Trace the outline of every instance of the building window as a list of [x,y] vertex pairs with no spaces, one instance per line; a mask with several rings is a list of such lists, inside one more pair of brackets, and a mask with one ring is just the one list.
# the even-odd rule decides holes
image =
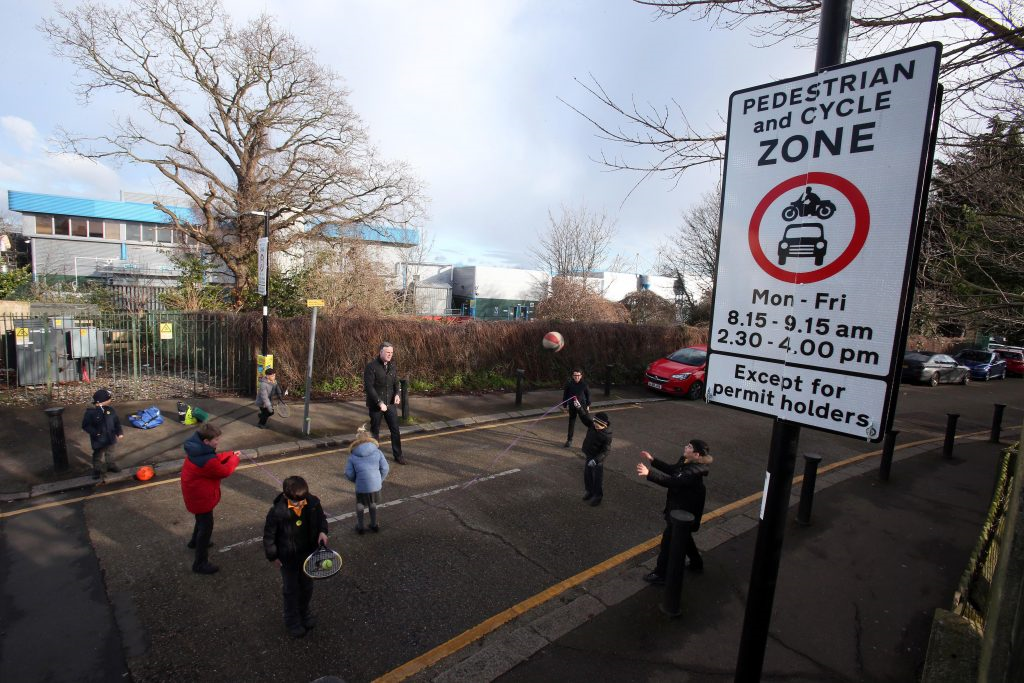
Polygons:
[[127,223],[125,226],[125,240],[136,241],[141,240],[141,225],[138,223]]
[[103,221],[103,237],[109,240],[120,240],[121,224],[120,222],[108,221]]
[[71,234],[72,236],[81,237],[88,237],[88,220],[81,218],[70,218]]
[[150,242],[155,242],[155,226],[152,224],[142,224],[142,234],[141,241]]
[[41,235],[53,235],[53,216],[49,215],[35,215],[35,233]]
[[54,216],[54,221],[53,234],[66,236],[70,234],[69,224],[69,218],[66,216]]
[[166,243],[168,244],[173,243],[173,232],[171,228],[160,227],[156,229],[157,241],[161,243]]
[[99,220],[90,220],[88,223],[88,236],[91,238],[97,238],[102,239],[104,234],[103,222]]

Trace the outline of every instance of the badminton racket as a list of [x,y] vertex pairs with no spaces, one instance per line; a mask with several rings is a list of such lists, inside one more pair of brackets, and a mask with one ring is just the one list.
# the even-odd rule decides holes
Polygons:
[[311,553],[308,558],[304,561],[303,568],[304,573],[311,578],[316,579],[320,579],[327,578],[334,575],[340,570],[342,563],[341,555],[321,543],[318,548]]
[[284,402],[283,396],[279,395],[275,395],[272,402],[273,412],[283,418],[290,418],[290,409],[287,403]]

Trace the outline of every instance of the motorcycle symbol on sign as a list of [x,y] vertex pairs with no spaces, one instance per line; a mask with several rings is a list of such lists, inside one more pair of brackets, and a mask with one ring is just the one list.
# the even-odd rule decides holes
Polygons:
[[[778,245],[777,257],[779,265],[785,265],[788,258],[813,258],[815,266],[823,265],[828,245],[824,232],[824,225],[819,222],[802,222],[788,224]],[[807,186],[798,198],[784,208],[781,213],[784,220],[790,222],[799,217],[817,218],[823,220],[827,219],[834,215],[836,208],[835,204],[828,200],[822,200],[813,190],[811,186]]]
[[831,217],[837,211],[834,203],[828,200],[822,201],[812,190],[812,186],[807,186],[806,190],[794,201],[782,210],[782,219],[790,222],[798,217],[814,217],[825,220]]

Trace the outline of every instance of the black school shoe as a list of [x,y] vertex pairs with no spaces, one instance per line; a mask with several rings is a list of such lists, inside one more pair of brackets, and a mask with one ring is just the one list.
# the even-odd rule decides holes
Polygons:
[[198,574],[211,575],[216,573],[219,571],[219,567],[209,562],[197,566],[193,566],[193,572]]
[[315,615],[311,614],[308,614],[302,617],[302,625],[307,631],[313,629],[317,623],[317,619]]
[[117,473],[121,471],[121,468],[117,464],[109,461],[106,465],[106,469],[108,472]]
[[590,505],[595,507],[601,504],[602,498],[603,497],[597,496],[593,496],[589,503]]
[[291,637],[296,638],[301,638],[305,636],[307,632],[307,630],[303,625],[299,624],[295,624],[287,627],[288,632]]

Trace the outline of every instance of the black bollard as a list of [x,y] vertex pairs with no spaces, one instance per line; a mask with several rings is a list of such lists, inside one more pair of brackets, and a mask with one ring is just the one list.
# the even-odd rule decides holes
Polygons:
[[805,464],[798,511],[796,519],[797,523],[805,526],[810,524],[814,493],[816,481],[817,469],[823,457],[815,454],[804,454]]
[[606,371],[604,387],[604,394],[607,398],[611,393],[612,377],[612,371],[614,367],[614,364],[606,364]]
[[521,369],[516,369],[516,391],[515,404],[517,407],[522,405],[523,383],[525,374],[525,370]]
[[1006,405],[1004,404],[994,404],[994,410],[991,430],[990,441],[992,443],[999,443],[1000,439],[1002,418]]
[[896,438],[900,431],[890,430],[885,434],[879,472],[879,479],[883,481],[888,481],[890,477],[891,466]]
[[400,384],[401,415],[402,420],[408,420],[409,416],[408,389],[408,379],[404,378],[399,380]]
[[187,412],[187,407],[185,403],[178,401],[176,405],[178,420],[180,423],[184,423],[186,418]]
[[956,424],[960,414],[951,413],[947,413],[947,423],[943,449],[943,459],[951,459],[952,457],[954,443],[956,430]]
[[678,617],[681,613],[681,595],[684,571],[685,537],[684,530],[691,526],[695,519],[694,515],[684,510],[671,510],[670,515],[670,522],[673,527],[670,545],[664,596],[660,608],[662,612],[672,617]]
[[50,434],[52,452],[55,472],[62,472],[68,470],[69,466],[62,414],[65,409],[62,407],[46,408],[44,412],[48,415]]

